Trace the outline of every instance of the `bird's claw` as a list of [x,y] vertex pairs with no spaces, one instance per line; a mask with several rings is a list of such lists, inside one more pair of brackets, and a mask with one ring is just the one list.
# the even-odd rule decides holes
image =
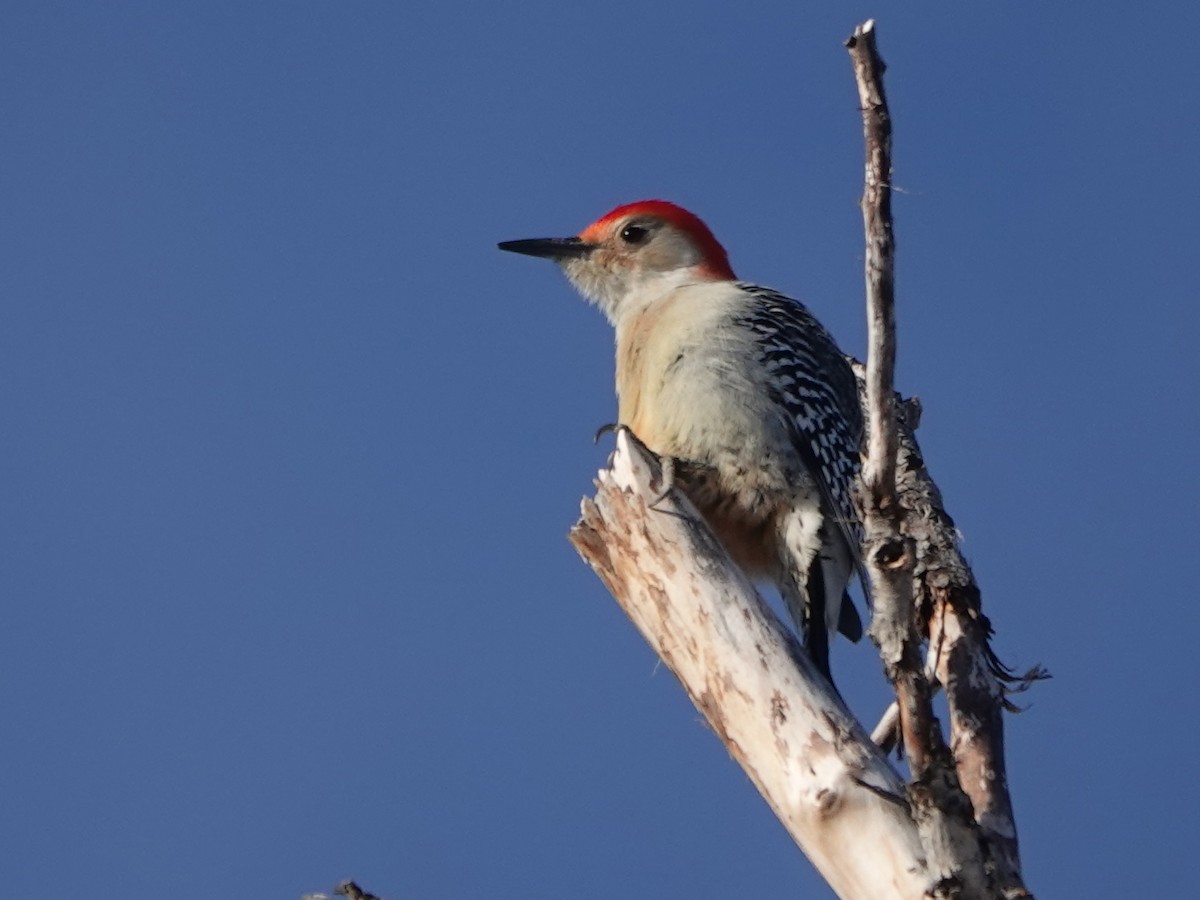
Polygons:
[[621,427],[616,423],[608,423],[599,427],[595,432],[593,440],[594,444],[598,444],[601,439],[608,434],[614,433]]
[[[660,490],[648,503],[649,508],[654,509],[664,500],[674,487],[675,481],[675,458],[668,456],[657,457],[661,467],[660,480]],[[618,432],[624,427],[618,423],[607,423],[598,428],[594,436],[594,443],[598,443],[605,435]],[[643,449],[649,452],[648,448],[629,432]]]

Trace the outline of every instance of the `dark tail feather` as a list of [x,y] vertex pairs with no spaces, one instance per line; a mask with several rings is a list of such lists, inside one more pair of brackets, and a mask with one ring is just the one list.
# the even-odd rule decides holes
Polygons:
[[863,635],[863,624],[857,610],[848,594],[844,593],[839,611],[838,632],[852,642],[859,642]]
[[830,648],[825,616],[825,593],[823,572],[819,559],[815,559],[810,567],[807,588],[807,601],[804,617],[804,644],[814,665],[829,683],[833,685],[830,663]]

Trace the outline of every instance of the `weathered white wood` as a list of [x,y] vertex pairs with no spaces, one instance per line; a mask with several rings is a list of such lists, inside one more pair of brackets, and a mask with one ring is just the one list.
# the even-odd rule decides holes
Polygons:
[[839,896],[851,900],[924,897],[930,884],[916,828],[910,817],[902,783],[878,749],[813,668],[796,641],[731,561],[685,498],[673,490],[651,509],[657,466],[626,430],[621,430],[611,468],[600,472],[595,500],[584,500],[582,517],[570,537],[686,691],[733,757],[740,763],[791,835]]

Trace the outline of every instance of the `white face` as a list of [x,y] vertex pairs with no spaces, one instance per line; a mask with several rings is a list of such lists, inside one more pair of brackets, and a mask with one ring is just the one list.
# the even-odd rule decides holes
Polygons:
[[581,237],[596,248],[585,257],[562,259],[560,264],[572,284],[589,300],[595,303],[613,323],[630,307],[639,306],[695,278],[692,271],[703,259],[702,253],[685,233],[657,216],[632,215],[608,224],[601,230],[587,229]]

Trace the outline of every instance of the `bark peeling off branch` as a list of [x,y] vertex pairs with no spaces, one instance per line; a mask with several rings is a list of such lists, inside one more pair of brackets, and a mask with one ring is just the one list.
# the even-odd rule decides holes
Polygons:
[[[926,471],[914,433],[920,406],[901,403],[893,388],[894,352],[894,243],[890,210],[891,128],[882,81],[884,67],[876,48],[873,22],[867,21],[847,42],[854,64],[866,140],[865,184],[862,205],[867,240],[866,269],[870,337],[867,367],[856,369],[866,397],[869,443],[864,469],[865,554],[872,573],[872,585],[887,588],[876,600],[878,625],[871,627],[897,691],[897,727],[909,753],[914,776],[913,805],[932,867],[940,872],[955,861],[956,850],[939,853],[942,838],[956,832],[964,888],[977,881],[978,873],[963,816],[974,818],[985,851],[991,890],[1004,897],[1029,897],[1021,877],[1015,824],[1005,777],[1002,712],[1005,707],[1005,682],[1029,683],[1047,675],[1038,667],[1018,678],[998,661],[989,647],[990,625],[982,613],[978,587],[958,548],[957,533],[942,504],[940,493]],[[920,635],[928,637],[929,667],[947,692],[954,770],[930,705],[930,678],[921,672],[918,655]],[[880,558],[900,539],[908,551],[911,579],[907,595],[896,571],[887,572]],[[923,801],[928,788],[933,790],[932,806]]]
[[584,501],[581,521],[571,530],[571,542],[602,579],[651,645],[681,682],[691,699],[823,876],[842,898],[921,898],[934,888],[898,777],[862,729],[830,691],[799,646],[734,565],[685,498],[674,491],[650,510],[645,499],[654,497],[655,463],[625,430],[620,431],[611,469],[600,472],[596,498]]
[[914,779],[909,796],[931,872],[937,874],[939,895],[984,896],[987,882],[970,804],[962,792],[932,707],[932,690],[924,675],[913,599],[914,543],[901,533],[902,514],[897,502],[896,457],[899,444],[895,391],[894,244],[891,210],[891,123],[882,78],[885,67],[877,51],[873,20],[857,27],[846,44],[852,59],[862,115],[866,154],[862,211],[866,238],[865,275],[867,301],[868,345],[865,384],[868,444],[862,472],[864,537],[863,555],[870,578],[875,615],[869,632],[879,647],[888,678],[896,691],[900,730]]
[[[946,511],[940,492],[927,471],[915,433],[922,412],[917,400],[900,401],[897,395],[899,449],[897,467],[898,504],[902,513],[902,532],[912,543],[915,558],[914,587],[918,631],[927,637],[926,677],[945,687],[950,721],[951,749],[960,785],[970,802],[984,841],[996,890],[1004,897],[1029,897],[1021,877],[1016,826],[1006,781],[1003,736],[1006,683],[1015,683],[1017,691],[1048,675],[1039,666],[1017,676],[1005,667],[990,649],[991,626],[981,609],[981,595],[974,576],[962,555],[954,522]],[[872,735],[877,744],[889,749],[898,737],[898,708],[893,703]],[[854,362],[855,373],[865,392],[865,366]]]
[[937,640],[938,678],[946,687],[951,729],[951,749],[962,788],[970,799],[973,815],[983,836],[995,884],[1002,897],[1029,897],[1021,876],[1018,840],[1007,782],[1003,740],[1003,688],[978,649],[986,646],[986,635],[981,633],[979,620],[964,616],[960,608],[944,599],[935,605],[935,618],[931,623],[931,640]]

